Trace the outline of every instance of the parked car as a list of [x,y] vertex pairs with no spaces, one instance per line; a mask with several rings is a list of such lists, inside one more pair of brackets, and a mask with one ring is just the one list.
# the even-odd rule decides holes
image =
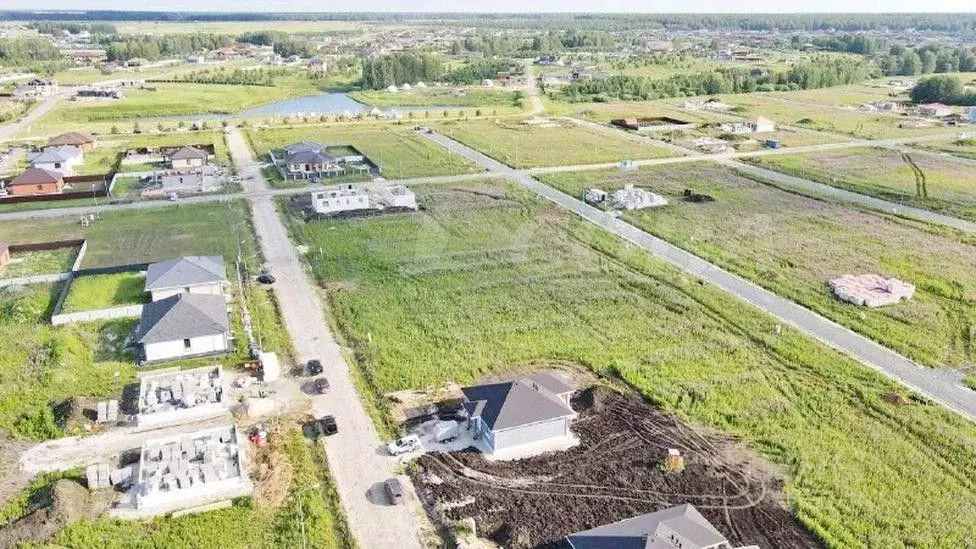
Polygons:
[[260,283],[268,285],[276,283],[276,279],[273,275],[265,273],[258,276],[256,280]]
[[317,378],[313,383],[315,389],[318,394],[322,394],[326,393],[329,389],[330,385],[327,379],[323,377],[324,378]]
[[319,426],[321,431],[324,436],[329,436],[337,433],[338,431],[337,423],[335,417],[331,415],[326,415],[318,421]]
[[321,361],[317,359],[312,359],[307,362],[306,371],[307,369],[308,374],[313,376],[321,374],[324,370]]
[[394,477],[389,479],[384,482],[384,488],[389,499],[390,505],[399,505],[404,503],[404,493],[400,480]]
[[388,443],[388,450],[392,456],[396,456],[405,453],[416,451],[421,448],[419,436],[414,435],[407,435]]

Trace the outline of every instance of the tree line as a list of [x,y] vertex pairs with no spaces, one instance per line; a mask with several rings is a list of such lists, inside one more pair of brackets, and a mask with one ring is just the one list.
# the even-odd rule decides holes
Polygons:
[[188,34],[174,34],[158,36],[147,36],[129,37],[124,39],[108,38],[101,40],[100,44],[106,50],[109,61],[127,61],[134,58],[140,58],[150,60],[156,60],[170,57],[183,56],[235,45],[237,41],[232,35],[201,33],[192,33]]
[[[889,45],[887,40],[882,37],[859,33],[823,38],[813,38],[810,42],[820,50],[851,53],[865,56],[875,61],[885,76],[914,76],[922,74],[976,71],[976,52],[973,48],[960,46],[955,47],[932,43],[915,48],[910,48],[899,44]],[[802,41],[798,35],[791,39],[791,46],[799,47]]]
[[42,34],[58,34],[66,30],[70,34],[77,35],[84,31],[94,34],[113,35],[118,34],[115,25],[108,23],[85,23],[74,21],[66,22],[44,21],[37,21],[28,24],[28,28],[33,29]]
[[940,103],[952,105],[976,106],[976,91],[966,90],[958,77],[947,75],[938,75],[922,79],[910,91],[910,99],[916,103]]
[[478,83],[485,79],[495,79],[498,73],[507,70],[508,66],[504,61],[487,59],[472,61],[451,70],[446,70],[441,60],[433,55],[402,52],[362,60],[362,71],[361,88],[368,90],[384,89],[392,85],[413,84],[420,82],[448,82],[456,84],[471,84]]

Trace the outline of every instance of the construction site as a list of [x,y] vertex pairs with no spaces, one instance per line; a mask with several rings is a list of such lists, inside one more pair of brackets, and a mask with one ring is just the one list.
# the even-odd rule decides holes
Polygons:
[[419,494],[433,518],[445,531],[473,531],[476,536],[505,547],[561,547],[565,535],[680,504],[691,503],[735,545],[786,548],[819,546],[815,539],[790,515],[781,500],[782,480],[758,459],[727,436],[701,433],[632,394],[620,393],[600,386],[579,392],[571,403],[579,415],[572,428],[582,443],[572,449],[515,461],[489,461],[479,452],[469,451],[422,455],[411,473]]

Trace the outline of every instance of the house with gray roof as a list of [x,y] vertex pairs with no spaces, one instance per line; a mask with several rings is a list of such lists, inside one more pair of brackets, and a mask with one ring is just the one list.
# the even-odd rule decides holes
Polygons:
[[659,511],[634,517],[567,536],[566,541],[572,549],[732,549],[729,541],[703,516],[690,504],[686,503]]
[[569,403],[573,389],[559,372],[544,372],[516,380],[461,388],[465,398],[463,405],[469,419],[476,440],[482,441],[486,453],[514,455],[522,450],[533,448],[545,449],[549,445],[557,445],[561,442],[576,441],[569,427],[576,415]]
[[230,347],[230,326],[226,301],[223,295],[180,293],[145,305],[133,336],[133,341],[140,346],[142,362],[157,362],[226,353]]
[[325,146],[315,142],[306,141],[302,141],[288,145],[284,149],[288,155],[293,155],[302,152],[313,152],[317,153],[325,151]]
[[180,293],[224,295],[228,285],[223,256],[185,256],[150,264],[146,271],[145,290],[152,295],[152,301],[157,301]]
[[69,145],[47,147],[42,151],[30,156],[29,161],[32,168],[37,168],[57,172],[67,176],[74,174],[74,167],[82,163],[84,159],[82,151],[77,147]]

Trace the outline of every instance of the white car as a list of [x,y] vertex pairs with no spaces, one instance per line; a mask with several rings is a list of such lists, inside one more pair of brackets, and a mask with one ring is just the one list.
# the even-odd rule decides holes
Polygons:
[[395,456],[406,453],[420,450],[421,446],[419,437],[415,435],[407,435],[405,436],[393,441],[388,444],[388,450],[391,455]]

